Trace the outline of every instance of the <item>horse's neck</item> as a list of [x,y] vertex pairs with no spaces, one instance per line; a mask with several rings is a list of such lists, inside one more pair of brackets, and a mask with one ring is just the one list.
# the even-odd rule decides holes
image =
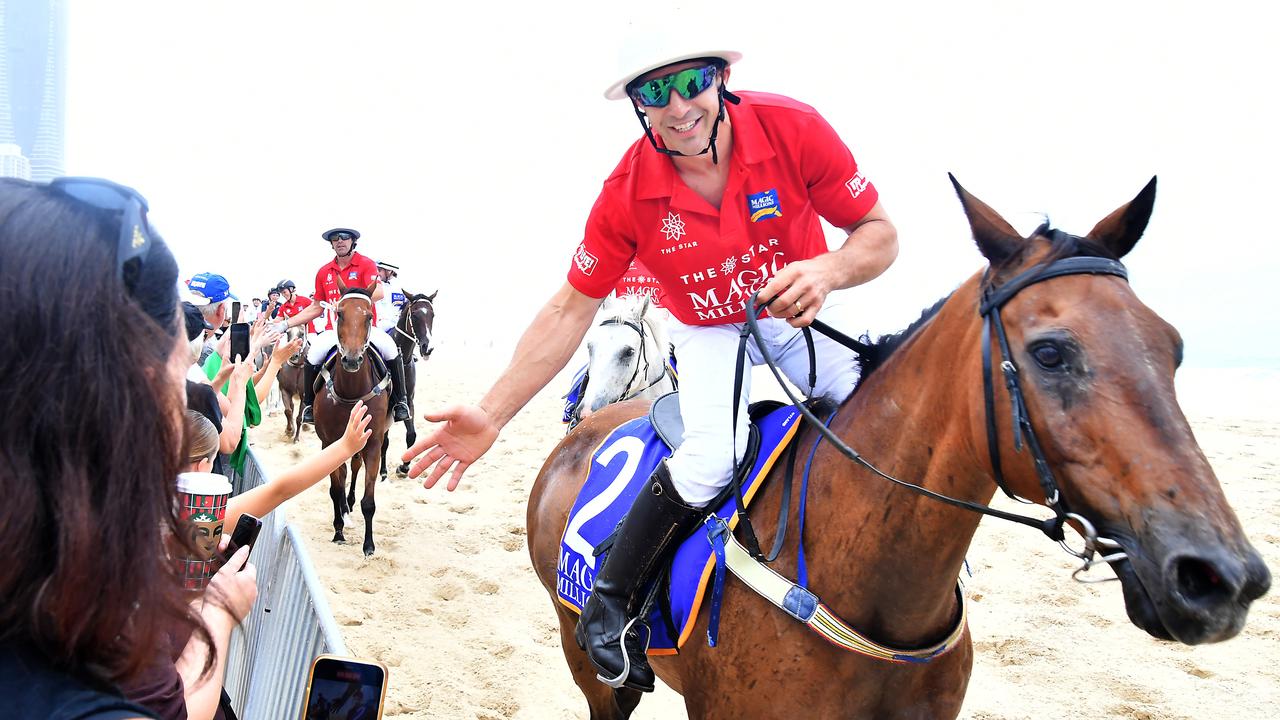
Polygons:
[[[814,466],[806,527],[822,530],[806,534],[806,556],[812,559],[814,588],[831,607],[866,625],[880,641],[907,644],[932,639],[931,633],[945,632],[954,620],[956,579],[981,515],[942,504],[878,478],[828,447]],[[976,319],[976,284],[963,286],[927,325],[917,330],[841,409],[832,430],[871,462],[890,475],[960,499],[987,502],[995,489],[977,451],[972,408],[981,406],[979,329]],[[820,558],[831,560],[819,568]]]

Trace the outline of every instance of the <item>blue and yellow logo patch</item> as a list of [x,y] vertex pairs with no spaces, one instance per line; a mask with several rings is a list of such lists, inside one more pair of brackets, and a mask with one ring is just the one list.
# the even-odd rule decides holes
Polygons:
[[752,223],[773,217],[782,217],[778,195],[776,189],[771,189],[766,191],[747,195],[749,210],[749,216]]

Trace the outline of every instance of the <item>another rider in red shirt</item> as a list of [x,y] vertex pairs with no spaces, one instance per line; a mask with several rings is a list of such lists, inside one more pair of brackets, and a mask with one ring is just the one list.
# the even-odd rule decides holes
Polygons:
[[[655,677],[638,642],[624,646],[624,628],[639,608],[642,590],[704,513],[702,509],[728,482],[747,442],[746,397],[733,398],[734,369],[746,301],[757,292],[769,315],[760,321],[761,338],[746,345],[752,364],[764,362],[758,342],[766,345],[786,376],[801,389],[808,386],[809,361],[800,330],[817,318],[848,333],[851,323],[837,316],[844,309],[832,291],[866,283],[882,274],[897,256],[897,235],[871,184],[831,125],[812,107],[783,96],[752,92],[730,93],[725,87],[740,53],[691,47],[674,35],[667,47],[654,47],[605,93],[608,99],[628,99],[645,132],[625,153],[591,209],[584,238],[573,255],[566,283],[542,308],[518,344],[512,363],[477,406],[457,406],[426,417],[446,424],[422,438],[405,455],[422,455],[409,473],[415,477],[431,467],[427,488],[452,470],[450,486],[493,444],[501,428],[565,365],[589,327],[601,298],[611,292],[637,257],[661,283],[663,306],[673,315],[667,328],[680,364],[684,443],[656,469],[626,516],[579,619],[576,638],[599,673],[635,690],[652,691]],[[814,334],[818,381],[809,394],[844,401],[857,382],[853,352],[821,334]],[[828,252],[823,220],[847,234],[840,248]],[[735,401],[739,408],[737,426],[732,421]]]
[[[292,280],[286,279],[281,281],[276,287],[280,294],[281,303],[277,311],[278,316],[289,318],[295,317],[308,307],[312,305],[312,301],[304,296],[298,295],[296,291],[296,285]],[[310,334],[316,334],[314,320],[304,324],[306,332]]]
[[[304,397],[300,422],[314,422],[312,407],[315,395],[315,382],[325,358],[336,346],[338,340],[331,313],[325,311],[323,303],[335,304],[343,297],[338,285],[339,277],[347,288],[363,288],[376,284],[372,297],[374,305],[385,293],[374,261],[354,251],[360,235],[358,231],[347,228],[334,228],[323,233],[322,237],[329,243],[335,254],[334,260],[320,268],[316,276],[314,302],[280,324],[282,333],[287,328],[310,322],[324,313],[326,317],[326,329],[312,340],[304,373]],[[376,348],[388,367],[392,381],[392,393],[391,397],[393,418],[397,422],[409,419],[409,409],[405,397],[404,362],[394,341],[383,332],[369,332],[369,344]]]

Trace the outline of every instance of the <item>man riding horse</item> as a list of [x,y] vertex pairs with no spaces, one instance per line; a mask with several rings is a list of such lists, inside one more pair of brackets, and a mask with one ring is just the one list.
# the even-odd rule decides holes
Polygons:
[[[338,340],[332,312],[327,312],[323,304],[335,305],[341,298],[340,283],[349,288],[364,287],[377,283],[371,299],[376,302],[382,298],[385,292],[380,280],[377,267],[371,259],[354,251],[360,235],[358,231],[346,228],[334,228],[321,235],[335,253],[334,260],[322,266],[316,274],[314,299],[317,301],[279,324],[282,332],[288,328],[310,322],[324,313],[326,317],[326,330],[315,337],[307,356],[303,389],[304,395],[301,422],[314,423],[312,408],[315,396],[315,381],[319,374],[321,365],[336,346]],[[394,420],[398,422],[409,419],[410,412],[405,396],[404,363],[396,345],[386,333],[376,332],[369,334],[369,344],[376,348],[390,371],[392,382],[392,411]]]
[[[759,321],[767,345],[789,379],[815,396],[844,400],[855,387],[857,372],[851,352],[823,335],[815,335],[817,386],[808,389],[809,358],[799,332],[817,317],[837,328],[849,328],[835,305],[825,306],[830,291],[864,284],[883,273],[897,256],[896,232],[870,183],[837,133],[813,108],[783,96],[752,92],[732,93],[725,88],[738,52],[654,44],[605,93],[606,99],[628,99],[644,130],[607,180],[589,216],[585,237],[574,253],[566,284],[546,303],[519,342],[512,363],[477,406],[454,407],[426,417],[446,424],[406,451],[406,459],[424,454],[411,469],[412,477],[432,468],[423,485],[430,487],[452,469],[450,490],[470,465],[491,447],[502,427],[565,365],[590,325],[597,307],[637,256],[660,282],[673,320],[669,331],[680,363],[684,443],[655,472],[624,521],[578,622],[576,637],[601,675],[617,677],[628,688],[651,691],[655,680],[641,647],[621,645],[624,627],[637,613],[641,591],[723,488],[749,442],[745,390],[734,422],[734,365],[746,300],[757,290],[771,317]],[[820,218],[845,231],[847,238],[838,250],[828,252]],[[753,364],[762,363],[760,350],[753,342],[746,348]]]
[[400,312],[405,302],[404,292],[399,288],[393,287],[390,283],[398,277],[399,266],[385,261],[378,261],[376,265],[379,277],[385,289],[383,297],[376,302],[376,311],[377,315],[376,328],[394,338],[396,325],[399,319]]

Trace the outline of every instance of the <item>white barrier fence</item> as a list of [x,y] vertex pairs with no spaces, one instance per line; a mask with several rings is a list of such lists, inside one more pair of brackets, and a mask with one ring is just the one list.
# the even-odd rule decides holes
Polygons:
[[[282,510],[277,510],[266,517],[250,558],[257,568],[259,596],[251,614],[232,635],[224,685],[237,715],[243,720],[291,718],[300,716],[307,676],[312,659],[320,653],[347,655],[346,646],[325,599],[318,577],[296,529],[286,522]],[[250,450],[242,476],[227,468],[236,494],[266,482],[267,478],[255,455]]]

